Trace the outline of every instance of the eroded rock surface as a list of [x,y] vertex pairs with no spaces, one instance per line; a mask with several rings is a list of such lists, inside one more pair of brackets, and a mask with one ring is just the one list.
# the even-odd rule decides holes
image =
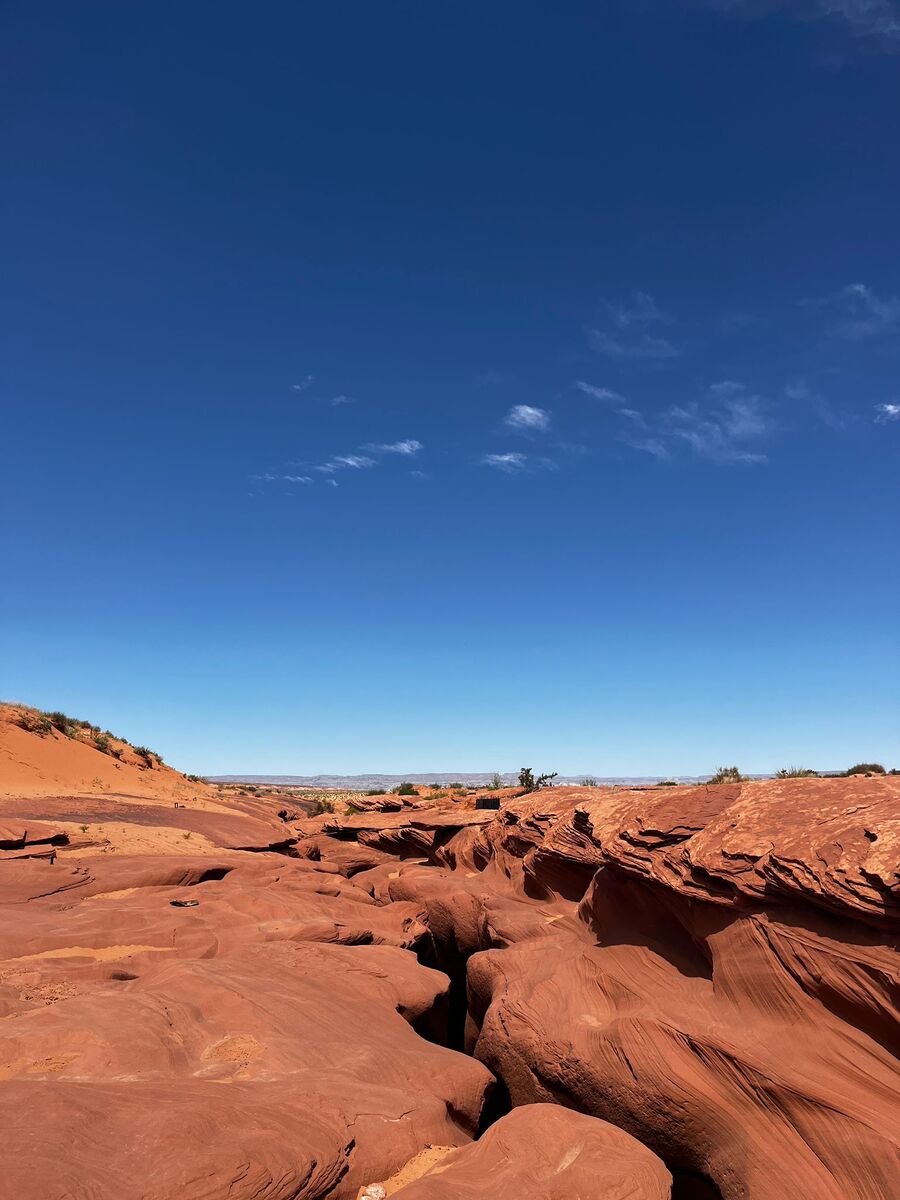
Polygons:
[[[12,798],[0,821],[0,1121],[5,1139],[1,1200],[350,1200],[368,1183],[402,1196],[665,1197],[671,1173],[678,1200],[896,1200],[898,1193],[897,957],[900,778],[857,778],[642,790],[559,788],[504,802],[501,812],[476,812],[458,802],[284,822],[262,801],[197,800],[188,810],[122,799],[113,814],[138,837],[96,842],[97,811],[82,838],[76,798]],[[160,852],[145,837],[150,819],[161,823]]]
[[400,1200],[511,1200],[575,1200],[585,1196],[597,1200],[663,1200],[670,1196],[671,1177],[659,1159],[621,1130],[605,1123],[553,1105],[535,1104],[514,1110],[494,1124],[477,1142],[448,1154],[426,1175],[393,1193]]

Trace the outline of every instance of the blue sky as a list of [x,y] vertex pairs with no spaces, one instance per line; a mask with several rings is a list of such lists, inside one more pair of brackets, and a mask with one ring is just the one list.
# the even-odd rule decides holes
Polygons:
[[32,2],[3,7],[3,369],[2,694],[89,718],[157,749],[181,768],[211,773],[516,769],[523,764],[564,773],[703,773],[726,761],[758,772],[797,762],[828,769],[871,757],[899,767],[900,193],[900,5],[881,0],[792,3],[534,3],[132,4]]

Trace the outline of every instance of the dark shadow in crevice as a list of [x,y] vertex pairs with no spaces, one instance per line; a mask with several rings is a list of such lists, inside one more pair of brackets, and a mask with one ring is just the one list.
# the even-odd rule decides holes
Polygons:
[[721,1192],[715,1184],[706,1176],[698,1172],[672,1169],[673,1182],[671,1196],[671,1200],[722,1200]]
[[505,1083],[501,1078],[497,1078],[494,1084],[490,1086],[480,1117],[478,1131],[478,1138],[497,1121],[512,1111],[512,1105],[509,1091]]

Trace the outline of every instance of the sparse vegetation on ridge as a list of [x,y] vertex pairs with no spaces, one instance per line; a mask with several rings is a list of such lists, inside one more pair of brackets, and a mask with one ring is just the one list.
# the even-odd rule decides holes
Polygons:
[[883,775],[887,773],[884,766],[878,763],[858,763],[848,769],[845,773],[846,776],[879,774]]
[[744,777],[736,766],[719,767],[708,782],[712,784],[739,783],[744,781]]
[[775,777],[780,779],[791,778],[818,777],[818,772],[808,768],[793,766],[782,768],[777,771]]
[[331,799],[325,798],[317,798],[312,803],[308,811],[309,816],[317,816],[327,814],[332,814],[334,811],[334,803]]

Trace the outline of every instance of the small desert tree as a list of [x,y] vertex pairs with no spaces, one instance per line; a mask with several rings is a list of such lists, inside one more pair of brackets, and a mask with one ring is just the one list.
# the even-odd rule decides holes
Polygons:
[[519,775],[519,786],[526,792],[538,791],[550,786],[553,779],[557,776],[556,772],[545,774],[535,777],[532,768],[521,768]]

